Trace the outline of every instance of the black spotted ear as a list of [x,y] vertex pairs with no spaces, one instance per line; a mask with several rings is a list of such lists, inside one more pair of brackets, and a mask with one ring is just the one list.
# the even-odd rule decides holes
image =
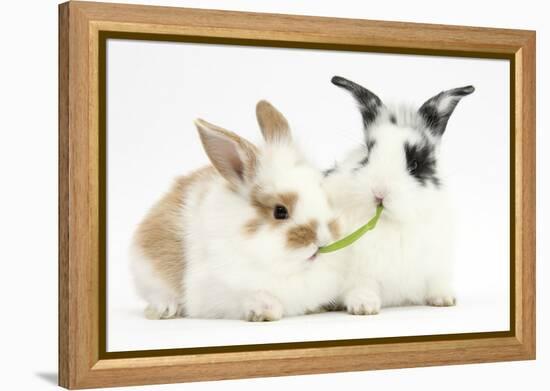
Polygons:
[[335,85],[350,91],[359,104],[360,111],[362,116],[363,122],[365,129],[371,124],[373,123],[378,115],[383,104],[379,97],[367,89],[351,81],[339,76],[334,76],[330,81]]
[[419,113],[434,136],[442,136],[445,131],[448,121],[456,106],[463,97],[474,92],[475,88],[472,86],[467,86],[444,91],[443,91],[431,98],[422,105],[419,110]]

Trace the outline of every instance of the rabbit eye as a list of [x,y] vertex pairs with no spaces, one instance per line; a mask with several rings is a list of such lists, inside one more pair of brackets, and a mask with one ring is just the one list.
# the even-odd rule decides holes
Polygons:
[[276,205],[274,209],[274,218],[280,220],[288,219],[289,216],[288,211],[286,207],[282,205]]
[[412,160],[409,165],[409,171],[411,174],[415,174],[418,168],[418,162],[415,158],[415,160]]

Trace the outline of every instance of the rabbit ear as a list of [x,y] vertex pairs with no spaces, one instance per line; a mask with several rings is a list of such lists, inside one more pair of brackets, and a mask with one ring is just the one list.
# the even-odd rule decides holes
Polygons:
[[265,100],[258,101],[256,108],[256,112],[257,120],[262,132],[264,138],[267,143],[290,143],[292,139],[289,125],[286,119],[275,107]]
[[474,92],[475,88],[472,86],[467,86],[444,91],[443,91],[428,100],[422,105],[418,111],[433,135],[438,136],[442,136],[446,129],[447,123],[457,104],[463,97]]
[[248,183],[252,180],[255,174],[257,164],[258,154],[257,148],[251,143],[232,132],[216,126],[198,118],[195,123],[199,133],[204,149],[213,165],[224,178],[233,185],[238,186]]
[[351,92],[354,97],[359,104],[360,110],[362,117],[365,130],[372,122],[374,122],[383,104],[381,100],[378,96],[367,89],[351,81],[339,76],[334,76],[330,81],[335,85],[341,87]]

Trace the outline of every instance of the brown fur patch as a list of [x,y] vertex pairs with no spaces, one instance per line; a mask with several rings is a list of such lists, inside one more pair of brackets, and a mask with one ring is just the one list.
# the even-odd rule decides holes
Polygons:
[[273,215],[275,206],[278,205],[282,205],[286,207],[291,218],[298,199],[298,194],[293,192],[282,193],[278,194],[270,194],[263,192],[259,186],[255,186],[252,190],[250,196],[252,206],[256,209],[258,217],[247,222],[244,227],[245,233],[252,235],[256,233],[263,224],[268,224],[272,226],[286,222],[288,220],[281,220],[275,219]]
[[185,176],[177,178],[170,191],[153,206],[139,226],[135,235],[136,243],[150,261],[153,268],[159,277],[163,280],[178,294],[182,294],[182,277],[185,266],[185,244],[183,240],[184,236],[181,225],[182,214],[185,203],[185,197],[191,186],[196,185],[200,182],[207,182],[216,172],[213,167],[207,167]]
[[340,227],[339,223],[337,219],[332,219],[328,224],[329,231],[330,231],[335,241],[340,239],[341,232],[340,231]]
[[263,224],[263,223],[262,219],[257,218],[249,221],[245,224],[244,228],[244,232],[248,235],[252,235],[256,233]]
[[270,199],[267,195],[262,192],[258,186],[255,186],[251,191],[250,196],[251,204],[256,210],[258,215],[266,220],[272,212],[273,206],[270,201]]
[[317,238],[317,229],[318,225],[317,221],[313,220],[307,224],[299,225],[292,228],[287,232],[287,244],[289,248],[300,248],[316,242]]
[[297,202],[298,198],[298,194],[294,192],[290,192],[286,193],[282,193],[277,196],[280,200],[280,203],[286,207],[289,213],[291,216],[295,209],[295,206]]
[[263,220],[274,224],[283,222],[286,220],[278,220],[273,217],[273,211],[276,205],[282,205],[286,207],[291,218],[298,199],[298,194],[293,192],[282,193],[278,194],[269,194],[261,191],[260,187],[257,186],[252,189],[250,197],[252,205],[256,210],[258,214]]

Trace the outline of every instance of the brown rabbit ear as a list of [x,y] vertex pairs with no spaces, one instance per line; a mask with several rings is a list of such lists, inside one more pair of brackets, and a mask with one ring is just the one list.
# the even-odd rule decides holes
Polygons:
[[196,119],[195,124],[199,133],[204,149],[210,160],[219,173],[229,182],[233,185],[238,186],[248,183],[253,179],[257,166],[258,152],[256,147],[245,139],[240,137],[234,133],[207,122],[201,119]]
[[264,138],[267,143],[288,143],[292,141],[289,125],[285,117],[273,106],[269,102],[262,100],[257,103],[256,110],[257,120],[261,129]]

